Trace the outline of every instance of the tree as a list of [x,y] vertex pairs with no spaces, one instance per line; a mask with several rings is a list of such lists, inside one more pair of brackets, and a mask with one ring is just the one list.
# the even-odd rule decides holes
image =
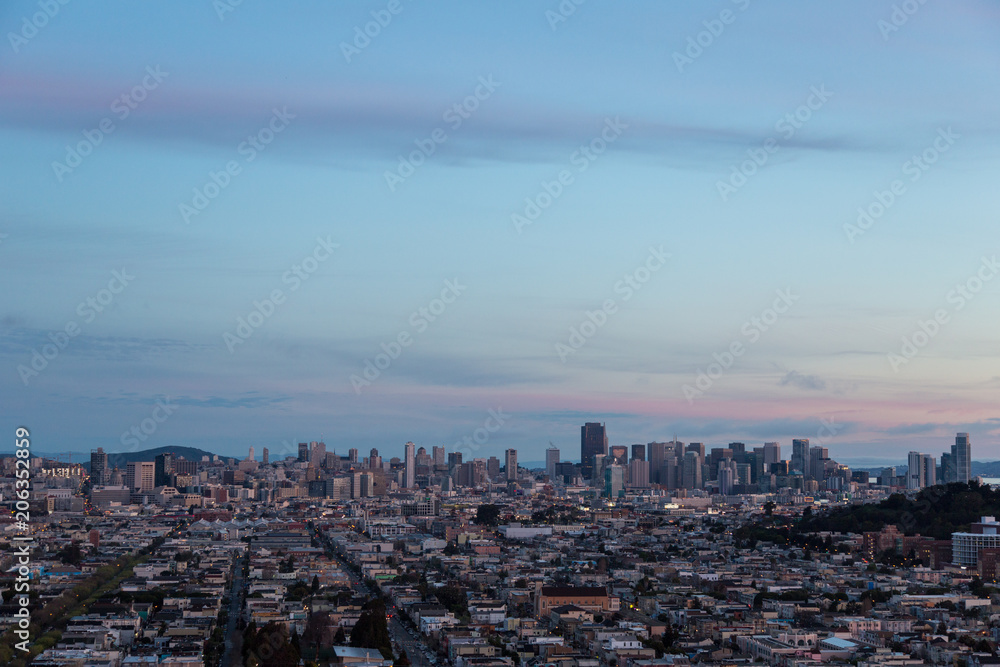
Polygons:
[[318,575],[314,575],[311,586],[311,592],[314,596],[320,588],[320,583],[318,579]]
[[362,612],[351,633],[350,646],[354,647],[378,649],[387,660],[392,658],[392,645],[388,630],[384,603],[379,599],[373,599],[364,605]]
[[347,641],[346,634],[343,627],[339,626],[334,638],[334,645],[339,646],[343,646]]
[[478,506],[474,523],[485,526],[494,526],[498,525],[501,508],[494,504],[483,504]]

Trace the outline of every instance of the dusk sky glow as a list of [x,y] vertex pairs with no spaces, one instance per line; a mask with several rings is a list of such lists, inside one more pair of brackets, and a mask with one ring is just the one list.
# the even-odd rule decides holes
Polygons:
[[[563,17],[559,2],[243,2],[221,11],[212,1],[67,3],[33,32],[27,26],[40,4],[16,0],[0,5],[0,200],[0,273],[7,288],[0,316],[0,419],[4,433],[29,425],[38,451],[126,451],[128,432],[164,404],[140,448],[182,445],[233,455],[322,438],[331,452],[376,447],[387,457],[402,455],[404,442],[451,448],[499,408],[508,418],[475,455],[500,457],[513,446],[522,461],[541,461],[551,440],[566,460],[579,458],[581,424],[605,421],[611,445],[677,439],[715,445],[779,441],[787,458],[793,438],[811,438],[848,464],[905,463],[909,449],[938,455],[968,431],[976,460],[1000,460],[1000,278],[1000,204],[1000,5],[985,0],[919,4],[903,21],[886,0],[583,3]],[[367,24],[387,16],[372,38],[359,39]]]

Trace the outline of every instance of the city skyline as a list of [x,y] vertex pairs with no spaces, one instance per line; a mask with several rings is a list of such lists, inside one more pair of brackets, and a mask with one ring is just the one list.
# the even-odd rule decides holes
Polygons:
[[[817,6],[737,0],[717,7],[638,2],[628,8],[585,2],[567,16],[535,3],[402,5],[389,22],[366,29],[386,4],[213,7],[212,3],[64,5],[39,28],[31,25],[37,2],[5,2],[0,12],[7,51],[0,77],[0,130],[7,157],[0,166],[0,277],[11,286],[0,314],[0,429],[31,426],[40,450],[115,452],[176,444],[233,454],[321,436],[331,451],[405,443],[453,445],[491,425],[476,450],[500,458],[511,447],[525,460],[543,460],[548,441],[569,452],[581,422],[609,423],[614,445],[677,438],[709,442],[821,439],[839,461],[904,461],[909,451],[932,452],[956,432],[971,432],[982,460],[1000,459],[1000,367],[991,333],[998,328],[995,235],[1000,59],[1000,7],[985,1],[927,4],[896,26],[892,0]],[[263,34],[284,44],[279,51],[259,48]]]

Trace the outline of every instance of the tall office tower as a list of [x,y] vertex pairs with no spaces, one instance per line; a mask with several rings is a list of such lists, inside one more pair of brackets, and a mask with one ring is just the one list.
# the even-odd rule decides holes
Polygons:
[[609,462],[609,457],[605,454],[595,454],[593,458],[593,469],[591,481],[591,485],[598,488],[603,488],[604,480],[604,471]]
[[646,458],[646,446],[641,444],[633,444],[631,447],[631,456],[630,461],[640,460],[645,462]]
[[170,477],[174,470],[174,456],[170,453],[165,453],[155,456],[153,465],[154,467],[154,486],[168,486],[170,483]]
[[446,449],[442,446],[432,446],[432,462],[434,467],[442,469],[446,467]]
[[790,461],[791,473],[800,473],[805,475],[807,473],[809,461],[809,439],[793,439],[792,444],[793,448],[792,457]]
[[680,480],[681,460],[671,456],[664,464],[661,470],[661,481],[659,482],[666,490],[674,490],[680,487]]
[[972,455],[971,454],[971,443],[968,433],[957,433],[955,443],[952,447],[952,458],[955,469],[955,482],[967,483],[972,479],[971,470]]
[[698,454],[697,450],[688,450],[684,455],[681,472],[681,487],[687,489],[699,489],[703,488],[702,473],[702,459]]
[[487,478],[492,481],[498,480],[500,476],[500,462],[498,458],[492,455],[487,461]]
[[909,490],[914,490],[923,488],[923,471],[924,473],[922,458],[924,455],[918,452],[911,451],[908,455],[907,488]]
[[732,458],[735,463],[745,463],[746,449],[745,443],[739,442],[733,442],[728,445],[728,449],[732,450],[733,453]]
[[609,456],[613,459],[615,464],[622,465],[626,465],[628,461],[628,447],[623,445],[611,446],[609,450]]
[[586,423],[581,429],[581,474],[586,479],[593,479],[595,474],[594,463],[594,457],[599,454],[608,455],[608,440],[604,423]]
[[298,445],[298,455],[297,460],[300,462],[308,462],[309,458],[309,443],[304,443],[300,442]]
[[780,444],[777,442],[771,442],[767,443],[764,443],[764,458],[763,463],[767,465],[778,462],[781,458],[780,453]]
[[269,449],[265,447],[262,451],[262,464],[266,466],[267,465],[269,465]]
[[709,461],[710,479],[717,479],[717,476],[720,465],[724,460],[733,460],[733,451],[728,448],[712,448],[710,452]]
[[923,482],[924,486],[933,486],[937,484],[936,475],[936,463],[934,457],[930,455],[922,455],[921,460]]
[[806,477],[820,481],[824,479],[825,462],[829,459],[828,448],[818,446],[809,448],[809,463]]
[[318,468],[324,465],[326,460],[326,447],[324,442],[318,442],[314,441],[310,443],[309,462]]
[[448,468],[449,472],[455,471],[453,470],[462,464],[462,452],[449,452],[447,456]]
[[624,492],[625,483],[624,482],[624,467],[615,463],[611,463],[604,468],[604,495],[613,500],[619,498]]
[[375,470],[382,469],[382,460],[376,447],[370,450],[369,463],[369,469]]
[[[650,442],[647,446],[647,459],[649,463],[650,471],[650,483],[665,485],[663,469],[668,458],[667,451],[668,443],[658,442]],[[673,449],[669,453],[669,458],[674,458]]]
[[650,484],[649,479],[649,466],[648,462],[642,459],[634,459],[629,464],[628,468],[629,472],[628,478],[630,488],[641,489],[649,488]]
[[126,473],[126,483],[130,491],[145,492],[152,491],[155,485],[155,463],[143,461],[141,462],[132,462],[127,464]]
[[357,448],[349,448],[348,453],[348,459],[350,463],[354,464],[358,463],[358,458],[359,452]]
[[97,448],[96,450],[92,450],[91,454],[90,477],[92,481],[91,486],[101,486],[106,484],[109,476],[108,465],[108,457],[102,448]]
[[404,444],[404,488],[415,488],[416,467],[415,454],[415,445],[412,441]]
[[736,486],[739,482],[737,468],[737,464],[731,460],[725,460],[720,464],[718,472],[719,492],[722,495],[732,495]]
[[560,462],[560,450],[554,446],[550,446],[546,451],[546,472],[551,479],[554,479],[556,474],[556,468]]
[[705,446],[703,443],[693,442],[688,444],[685,450],[687,452],[694,452],[698,454],[699,459],[701,463],[704,463],[706,456]]
[[956,471],[953,458],[951,452],[943,452],[941,456],[939,472],[937,476],[939,482],[947,484],[956,481]]
[[518,477],[517,449],[507,449],[505,453],[505,459],[506,479],[509,481],[516,481]]
[[896,478],[896,467],[887,467],[882,469],[882,470],[878,477],[878,484],[885,486],[894,486]]
[[248,451],[248,455],[247,460],[252,461],[256,460],[255,459],[255,448],[252,446],[250,446]]

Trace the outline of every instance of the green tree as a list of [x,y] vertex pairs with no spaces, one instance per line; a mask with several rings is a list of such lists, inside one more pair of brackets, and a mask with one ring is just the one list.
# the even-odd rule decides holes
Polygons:
[[364,648],[378,649],[387,660],[392,658],[392,645],[388,631],[385,606],[381,599],[373,599],[364,605],[362,612],[351,633],[350,646]]
[[497,505],[493,504],[482,504],[477,507],[476,515],[474,522],[479,525],[488,526],[492,527],[498,525],[501,508]]

